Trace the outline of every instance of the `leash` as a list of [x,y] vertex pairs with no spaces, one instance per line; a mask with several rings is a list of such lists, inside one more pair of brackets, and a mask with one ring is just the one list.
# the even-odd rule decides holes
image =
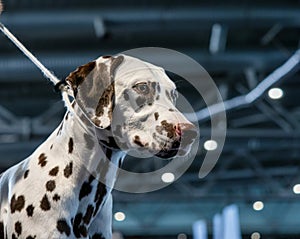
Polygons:
[[[13,42],[13,44],[27,57],[28,57],[31,62],[42,72],[44,76],[50,80],[54,85],[54,89],[56,93],[60,92],[62,96],[63,101],[65,102],[65,106],[67,107],[68,111],[70,111],[80,123],[87,132],[87,133],[91,133],[89,129],[86,128],[86,127],[80,118],[74,111],[70,98],[75,99],[71,86],[67,83],[65,79],[64,80],[60,80],[39,61],[21,42],[0,22],[0,29],[9,40]],[[1,7],[1,0],[0,2],[0,15],[2,10]],[[86,118],[86,115],[82,112],[85,116]]]
[[[7,38],[27,57],[28,57],[31,62],[42,72],[44,76],[50,80],[54,85],[54,88],[56,92],[60,92],[62,93],[62,97],[66,105],[69,109],[72,109],[71,104],[71,100],[70,102],[69,96],[73,98],[74,99],[73,91],[72,90],[70,85],[64,80],[60,80],[39,61],[22,43],[5,27],[3,23],[0,22],[0,29]],[[1,1],[1,0],[0,1],[0,16],[3,10],[3,5]]]
[[[71,101],[69,97],[75,98],[73,94],[73,92],[70,85],[64,80],[60,80],[39,61],[22,43],[5,27],[3,23],[0,22],[0,29],[7,38],[22,52],[25,56],[29,58],[30,61],[42,72],[44,76],[50,80],[54,85],[54,90],[57,92],[61,92],[63,101],[64,101],[68,110],[74,113],[72,109]],[[0,15],[3,9],[1,1],[0,2]]]
[[[67,108],[74,116],[79,122],[88,134],[92,133],[85,125],[80,118],[76,113],[73,108],[72,105],[70,98],[72,98],[72,102],[75,99],[71,85],[64,79],[60,80],[39,61],[21,42],[0,22],[0,29],[9,40],[12,41],[15,46],[27,57],[28,57],[31,62],[42,72],[44,76],[50,80],[54,85],[54,91],[58,93],[60,92]],[[83,115],[88,119],[89,119],[85,114],[80,107],[79,107]],[[2,10],[1,6],[1,0],[0,1],[0,15]],[[101,145],[105,146],[104,144]]]

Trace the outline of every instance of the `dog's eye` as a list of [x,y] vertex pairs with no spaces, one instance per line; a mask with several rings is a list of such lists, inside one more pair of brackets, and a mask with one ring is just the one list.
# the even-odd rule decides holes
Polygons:
[[138,93],[143,94],[149,94],[150,90],[150,89],[147,83],[139,83],[133,86],[134,91],[135,89]]

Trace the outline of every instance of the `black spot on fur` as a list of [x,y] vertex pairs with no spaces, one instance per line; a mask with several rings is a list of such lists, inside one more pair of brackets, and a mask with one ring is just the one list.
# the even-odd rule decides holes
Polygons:
[[47,160],[47,156],[43,153],[41,155],[40,153],[39,159],[39,163],[38,164],[42,167],[44,167],[47,163],[46,158]]
[[47,191],[51,192],[55,189],[56,185],[55,181],[54,180],[50,180],[46,183],[46,187]]
[[157,90],[159,94],[161,92],[161,88],[159,83],[157,83]]
[[73,169],[73,162],[71,162],[65,167],[64,171],[64,175],[67,179],[68,178],[71,176]]
[[34,209],[33,205],[29,205],[26,209],[27,215],[28,217],[32,217],[33,215]]
[[12,235],[12,239],[18,239],[14,233]]
[[70,236],[71,230],[68,224],[65,219],[62,219],[57,221],[57,225],[56,227],[58,231],[62,234],[67,234],[65,235]]
[[146,102],[146,98],[139,96],[136,100],[137,105],[139,108],[143,106],[143,104],[144,106]]
[[53,197],[53,200],[57,202],[58,201],[60,200],[60,196],[57,194],[56,193]]
[[69,139],[68,146],[68,153],[71,154],[73,152],[74,146],[73,138],[72,137]]
[[157,112],[154,113],[155,120],[158,120],[159,117],[159,113]]
[[95,234],[92,236],[92,239],[105,239],[103,235],[101,234],[97,234],[99,233]]
[[35,235],[34,237],[30,235],[31,236],[27,236],[26,239],[35,239],[36,237]]
[[20,223],[19,221],[15,223],[15,232],[16,232],[18,236],[20,236],[22,232],[22,226],[21,221]]
[[81,226],[82,218],[82,213],[80,213],[76,215],[73,223],[73,232],[76,237],[79,238],[82,236],[85,237],[87,237],[87,230],[86,226],[82,225]]
[[29,171],[30,170],[26,170],[24,174],[24,179],[26,179],[28,177]]
[[40,203],[40,206],[42,210],[46,211],[50,210],[51,206],[49,201],[47,195],[45,194]]
[[2,239],[3,238],[4,239],[4,226],[3,222],[0,222],[0,238]]
[[93,215],[94,217],[97,213],[101,204],[102,203],[104,198],[107,193],[107,191],[106,187],[103,183],[99,182],[97,186],[97,190],[95,196],[94,202],[96,202],[96,207]]
[[87,208],[87,210],[84,217],[83,218],[83,222],[88,225],[90,222],[94,211],[94,207],[91,205],[90,204]]
[[24,207],[25,203],[25,199],[23,195],[22,195],[17,198],[16,198],[15,194],[14,194],[11,199],[10,207],[11,209],[11,213],[14,213],[16,211],[22,212],[21,211]]
[[92,189],[91,183],[89,182],[84,182],[80,190],[79,196],[79,200],[80,200],[85,197],[89,195],[91,193]]
[[49,171],[49,175],[52,176],[56,176],[58,174],[59,168],[57,165],[56,167],[55,167]]
[[50,147],[50,150],[54,149],[53,148],[53,143]]
[[165,93],[169,101],[172,101],[172,99],[169,91],[167,90],[166,89]]
[[128,90],[126,89],[123,94],[124,96],[124,98],[127,102],[130,98],[129,97]]

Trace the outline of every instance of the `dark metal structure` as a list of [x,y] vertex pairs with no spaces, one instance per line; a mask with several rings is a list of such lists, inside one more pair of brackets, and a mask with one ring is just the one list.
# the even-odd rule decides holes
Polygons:
[[[287,60],[300,47],[300,2],[290,0],[284,1],[275,0],[271,2],[266,1],[193,1],[148,0],[108,1],[77,0],[69,1],[4,0],[5,10],[1,16],[1,21],[51,70],[62,79],[78,66],[105,54],[115,54],[132,48],[157,46],[174,49],[193,58],[207,70],[217,85],[224,100],[244,94],[257,86],[264,78]],[[120,210],[126,213],[126,220],[122,222],[115,221],[114,227],[129,236],[140,235],[163,236],[171,234],[173,239],[179,233],[191,234],[191,224],[198,219],[206,219],[211,232],[212,219],[215,214],[221,212],[223,207],[234,202],[239,205],[242,231],[246,238],[256,231],[262,234],[264,238],[296,238],[300,233],[300,196],[293,193],[293,186],[300,182],[299,171],[300,163],[300,73],[295,70],[276,85],[284,91],[283,98],[276,100],[269,98],[267,94],[247,107],[239,108],[227,112],[227,134],[225,146],[216,166],[208,176],[202,179],[198,179],[198,172],[205,154],[204,142],[210,138],[210,119],[199,121],[201,134],[199,152],[191,167],[179,180],[164,189],[151,193],[139,195],[115,192],[115,203],[114,212]],[[0,34],[0,171],[4,170],[30,154],[38,144],[42,142],[57,125],[62,118],[64,110],[60,97],[52,91],[52,85],[46,81],[34,65],[17,50],[15,46]],[[165,163],[158,160],[139,160],[128,157],[124,167],[140,172],[159,167]],[[202,109],[206,106],[200,96],[193,95],[189,85],[182,81],[178,85],[180,93],[186,96],[196,110]],[[253,210],[252,205],[257,200],[264,202],[264,209],[260,211]],[[194,68],[185,67],[187,72],[193,75]]]

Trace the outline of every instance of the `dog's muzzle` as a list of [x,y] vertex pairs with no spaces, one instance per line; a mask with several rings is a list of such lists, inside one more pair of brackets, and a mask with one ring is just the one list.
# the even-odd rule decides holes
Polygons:
[[177,156],[184,156],[189,153],[191,146],[195,140],[198,134],[196,128],[193,124],[185,123],[181,123],[176,125],[176,137],[173,142],[170,148],[164,148],[154,155],[160,158],[168,159]]

